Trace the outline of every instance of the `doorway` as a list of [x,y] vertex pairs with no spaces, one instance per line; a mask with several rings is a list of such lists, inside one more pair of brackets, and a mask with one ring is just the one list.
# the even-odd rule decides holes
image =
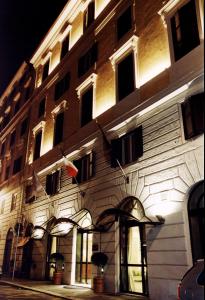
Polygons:
[[76,256],[76,283],[91,285],[92,274],[91,265],[92,245],[92,233],[86,232],[80,231],[82,230],[78,230],[77,235]]
[[12,247],[13,239],[13,230],[11,229],[10,228],[7,234],[5,247],[4,252],[3,263],[2,270],[4,275],[9,276],[11,271],[11,269],[13,266],[11,264]]
[[120,231],[120,286],[121,292],[135,294],[148,295],[148,290],[147,267],[146,245],[145,236],[145,228],[143,224],[136,223],[136,221],[130,221],[126,220],[121,222]]

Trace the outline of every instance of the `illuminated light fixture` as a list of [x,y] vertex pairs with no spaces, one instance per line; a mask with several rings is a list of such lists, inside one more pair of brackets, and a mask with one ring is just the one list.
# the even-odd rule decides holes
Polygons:
[[72,220],[68,218],[60,218],[56,220],[52,226],[49,233],[54,236],[64,236],[68,234],[73,228],[74,226],[78,226],[78,224]]
[[31,238],[37,240],[41,240],[43,237],[45,233],[46,231],[47,233],[46,229],[40,226],[34,226],[32,233]]

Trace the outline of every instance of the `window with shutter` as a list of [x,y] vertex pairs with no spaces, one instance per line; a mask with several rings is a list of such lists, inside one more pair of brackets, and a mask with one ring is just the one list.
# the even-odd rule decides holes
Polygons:
[[58,145],[61,141],[62,143],[63,138],[64,122],[64,112],[59,113],[56,117],[55,121],[54,138],[54,146]]
[[21,171],[22,165],[22,157],[21,155],[18,159],[14,160],[13,171],[13,175],[14,175],[19,172]]
[[42,78],[42,82],[48,77],[49,73],[49,60],[44,64],[43,69]]
[[97,42],[93,44],[93,45],[84,55],[79,58],[78,65],[78,77],[80,77],[82,76],[94,65],[98,58],[98,44]]
[[69,89],[70,83],[70,72],[69,72],[56,84],[55,88],[55,92],[54,99],[56,101]]
[[185,139],[187,140],[196,136],[203,133],[204,131],[204,93],[200,93],[192,96],[182,103],[182,112],[184,131]]
[[196,1],[192,0],[188,2],[188,3],[181,7],[171,19],[171,27],[173,44],[174,50],[175,60],[177,61],[200,44],[199,34],[198,27],[196,9],[195,2]]
[[40,101],[38,111],[38,118],[42,117],[45,113],[45,103],[46,99],[44,98]]
[[[78,173],[76,179],[79,184],[80,183],[87,181],[95,175],[95,154],[96,153],[92,152],[78,160],[74,161],[74,165],[78,168]],[[73,183],[77,183],[75,181],[75,179],[73,179]]]
[[69,48],[69,35],[67,35],[63,41],[62,43],[61,54],[61,58],[60,59],[62,60],[68,52]]
[[117,22],[117,39],[120,40],[132,27],[132,10],[131,6],[129,6],[118,19]]
[[49,195],[55,195],[58,191],[59,193],[60,187],[60,182],[61,174],[61,170],[58,170],[51,174],[48,174],[46,178],[46,193]]
[[93,115],[93,86],[92,86],[82,95],[81,100],[81,127],[82,127],[91,121],[92,121]]
[[25,193],[25,203],[33,203],[31,202],[35,201],[36,197],[35,198],[33,186],[32,184],[28,184],[27,186],[26,184]]
[[28,118],[27,118],[25,119],[24,119],[21,125],[20,137],[21,136],[23,136],[26,132],[28,125]]
[[134,67],[134,60],[133,53],[131,53],[126,57],[122,60],[122,61],[118,63],[117,67],[118,81],[118,100],[120,101],[134,91],[135,85],[134,80],[135,82]]
[[139,127],[133,131],[125,135],[118,139],[112,140],[111,143],[111,149],[112,147],[111,154],[111,167],[114,168],[119,166],[119,164],[123,166],[124,165],[128,164],[135,161],[140,157],[143,155],[143,141],[142,130],[142,126]]
[[41,130],[36,134],[35,141],[35,145],[34,150],[33,161],[34,161],[40,157],[41,146],[42,138],[42,130]]
[[95,2],[93,1],[91,1],[88,6],[84,13],[84,31],[94,22],[95,12]]

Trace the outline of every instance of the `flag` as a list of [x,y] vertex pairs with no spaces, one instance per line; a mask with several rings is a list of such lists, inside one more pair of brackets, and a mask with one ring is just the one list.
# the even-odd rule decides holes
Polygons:
[[33,190],[37,192],[39,192],[45,189],[43,187],[38,176],[34,170],[33,171]]
[[64,156],[64,162],[67,172],[68,176],[72,177],[76,177],[78,173],[78,170],[74,164],[66,158]]

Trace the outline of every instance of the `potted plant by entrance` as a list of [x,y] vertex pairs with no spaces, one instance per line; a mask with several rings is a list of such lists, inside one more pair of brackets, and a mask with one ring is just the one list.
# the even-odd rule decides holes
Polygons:
[[61,253],[57,252],[56,253],[52,253],[50,256],[50,258],[49,262],[54,264],[55,270],[53,274],[53,283],[57,285],[57,284],[61,284],[62,282],[63,273],[64,257]]
[[107,255],[105,253],[101,252],[97,252],[93,254],[91,258],[91,261],[93,265],[97,266],[97,276],[93,278],[93,289],[95,293],[103,293],[104,291],[104,268],[107,263],[108,259]]

